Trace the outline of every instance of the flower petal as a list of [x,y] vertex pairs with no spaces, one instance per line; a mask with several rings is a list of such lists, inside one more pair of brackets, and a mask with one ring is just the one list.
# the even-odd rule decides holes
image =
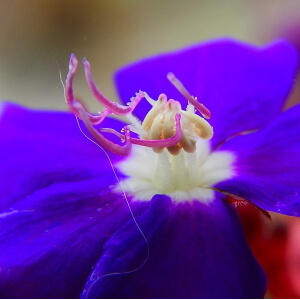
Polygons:
[[93,298],[254,298],[263,297],[265,290],[265,278],[260,268],[249,250],[244,238],[240,223],[235,212],[230,205],[223,202],[220,195],[209,206],[198,201],[175,204],[166,196],[158,195],[153,198],[149,209],[136,220],[146,237],[149,244],[149,254],[147,258],[147,244],[133,223],[125,225],[106,243],[100,260],[93,270],[82,297]]
[[[105,153],[95,145],[87,140],[79,130],[75,117],[71,113],[36,111],[28,110],[14,104],[3,103],[0,109],[0,154],[1,158],[0,165],[0,211],[5,208],[9,208],[11,204],[25,197],[35,191],[53,184],[76,181],[82,181],[100,176],[105,173],[112,173],[111,167]],[[115,120],[109,120],[111,126],[116,126],[119,122]]]
[[[116,75],[116,82],[120,97],[125,104],[139,89],[146,92],[153,98],[157,98],[160,93],[164,93],[170,98],[186,103],[182,97],[168,81],[166,77],[168,72],[173,72],[199,101],[205,104],[212,112],[211,124],[214,128],[215,134],[212,141],[215,146],[230,136],[242,131],[260,128],[266,124],[280,111],[293,83],[297,65],[297,54],[290,44],[283,41],[279,41],[264,48],[260,48],[229,40],[220,40],[205,44],[201,44],[176,52],[172,52],[139,62],[121,69]],[[138,117],[144,116],[149,106],[145,104],[138,107],[135,112]]]
[[216,187],[227,192],[237,195],[251,201],[258,206],[264,209],[289,215],[300,216],[300,114],[300,106],[298,105],[283,113],[276,118],[264,129],[255,133],[236,137],[225,143],[220,149],[235,152],[237,158],[235,164],[236,176],[229,180],[219,183]]
[[[83,289],[86,280],[93,266],[98,260],[105,242],[124,224],[133,220],[125,200],[122,196],[113,195],[107,186],[114,180],[113,175],[95,179],[83,179],[77,182],[58,182],[36,191],[17,203],[9,210],[0,215],[0,293],[3,298],[78,298]],[[132,206],[133,212],[136,213],[146,205],[145,203],[138,203]]]
[[[74,298],[79,297],[87,277],[94,263],[98,260],[103,244],[121,225],[133,220],[124,197],[112,194],[109,187],[117,182],[106,155],[97,147],[85,139],[80,131],[73,115],[67,113],[30,111],[12,104],[3,104],[0,120],[0,181],[0,293],[3,298]],[[109,120],[110,125],[118,125],[119,121]],[[132,209],[136,211],[143,204],[136,204]]]

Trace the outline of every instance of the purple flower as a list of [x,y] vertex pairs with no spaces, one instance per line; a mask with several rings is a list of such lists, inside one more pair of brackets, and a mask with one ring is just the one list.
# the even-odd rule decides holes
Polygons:
[[[263,273],[247,246],[235,209],[226,199],[228,195],[242,202],[249,201],[262,209],[296,216],[300,215],[300,106],[281,113],[284,102],[292,86],[297,66],[296,50],[282,40],[263,48],[259,48],[229,40],[220,40],[145,60],[119,70],[115,77],[120,97],[125,103],[141,89],[128,106],[114,105],[98,91],[92,80],[88,62],[84,61],[87,78],[93,92],[107,108],[98,115],[89,114],[81,103],[73,96],[72,79],[76,70],[76,59],[72,55],[66,88],[66,99],[72,111],[80,118],[95,141],[113,152],[110,157],[120,182],[116,178],[106,154],[82,134],[73,115],[68,113],[31,111],[12,104],[3,104],[0,122],[1,161],[0,166],[0,224],[0,296],[7,298],[255,298],[264,296],[266,281]],[[199,104],[170,74],[169,79],[179,88],[180,94],[165,76],[172,71],[181,81],[204,105]],[[113,112],[127,116],[132,124],[122,132],[123,122],[106,117]],[[195,113],[194,106],[205,118],[211,116],[209,123]],[[161,93],[180,102],[167,100]],[[145,96],[149,103],[139,101]],[[186,97],[190,103],[186,112]],[[132,116],[131,111],[143,124]],[[135,137],[131,131],[139,133]]]

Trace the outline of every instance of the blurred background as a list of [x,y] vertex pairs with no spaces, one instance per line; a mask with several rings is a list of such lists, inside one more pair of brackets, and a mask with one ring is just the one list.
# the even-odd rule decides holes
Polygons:
[[[116,99],[112,78],[112,74],[116,69],[133,61],[162,52],[177,49],[190,44],[219,37],[231,37],[259,45],[267,43],[281,34],[283,28],[297,22],[300,16],[300,1],[296,0],[147,0],[5,0],[0,0],[0,99],[7,99],[30,107],[65,110],[62,88],[59,77],[60,70],[65,80],[70,52],[74,52],[79,59],[86,57],[91,63],[95,80],[103,92],[112,99]],[[87,89],[81,68],[76,77],[76,94],[88,104],[91,110],[97,111],[98,106]]]
[[[201,41],[222,37],[231,37],[257,45],[263,45],[281,36],[288,38],[300,49],[300,0],[110,0],[0,0],[0,98],[16,102],[28,107],[61,110],[66,110],[60,78],[60,71],[64,80],[67,72],[69,56],[72,51],[80,59],[85,57],[91,62],[94,78],[101,90],[111,99],[117,99],[112,78],[113,72],[120,67],[136,60],[155,54],[180,48]],[[272,214],[272,222],[256,209],[239,208],[249,243],[255,255],[266,271],[269,279],[269,286],[267,297],[286,298],[300,298],[300,223],[298,219]],[[88,104],[91,111],[97,111],[99,107],[87,88],[82,68],[80,68],[75,79],[75,93]],[[298,82],[289,104],[298,102],[300,91]]]

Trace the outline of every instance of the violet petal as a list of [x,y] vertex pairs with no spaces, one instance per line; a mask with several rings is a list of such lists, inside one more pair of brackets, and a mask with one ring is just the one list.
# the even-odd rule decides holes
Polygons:
[[300,216],[300,129],[300,106],[298,105],[283,113],[276,118],[264,129],[255,133],[235,137],[224,144],[220,149],[235,152],[237,158],[235,164],[236,176],[229,180],[219,183],[216,187],[220,189],[242,197],[250,201],[264,209],[289,215]]
[[[242,131],[260,128],[266,124],[281,110],[283,103],[292,87],[297,65],[297,53],[291,45],[284,41],[278,41],[263,48],[225,39],[196,45],[180,51],[172,52],[146,59],[123,68],[118,71],[115,78],[119,94],[123,102],[127,103],[134,94],[140,90],[147,92],[151,98],[157,99],[160,93],[165,93],[168,97],[183,102],[186,107],[186,102],[176,89],[169,83],[166,77],[167,73],[172,72],[179,78],[189,91],[212,112],[210,123],[214,128],[215,134],[212,140],[213,145],[216,145],[230,136]],[[150,106],[142,102],[134,112],[139,117],[143,117]]]
[[218,195],[212,204],[204,204],[197,201],[174,204],[167,196],[157,195],[152,199],[150,208],[136,220],[139,224],[149,243],[149,256],[144,265],[143,263],[147,257],[147,247],[145,241],[133,223],[127,224],[122,228],[105,244],[102,256],[93,270],[82,297],[93,298],[259,298],[264,296],[266,282],[263,272],[253,257],[245,241],[241,225],[233,208],[228,204],[223,202],[222,196]]
[[[111,193],[108,186],[114,179],[112,175],[95,179],[86,179],[76,182],[59,182],[43,188],[29,195],[22,200],[15,203],[13,207],[0,214],[0,264],[1,268],[0,285],[0,293],[2,298],[78,298],[84,287],[85,282],[89,275],[90,271],[101,255],[103,245],[118,229],[128,222],[134,222],[124,198]],[[133,204],[132,208],[135,215],[147,204]]]
[[[0,210],[11,207],[10,205],[35,191],[51,185],[59,183],[78,182],[101,176],[104,174],[113,174],[108,160],[104,152],[95,145],[86,139],[80,131],[75,118],[72,114],[63,112],[57,112],[35,111],[23,108],[17,105],[3,103],[1,108],[0,121],[0,154],[1,158],[0,165],[0,195],[1,199],[0,206]],[[120,125],[117,120],[107,119],[109,126],[115,127]],[[109,155],[114,159],[114,155]]]

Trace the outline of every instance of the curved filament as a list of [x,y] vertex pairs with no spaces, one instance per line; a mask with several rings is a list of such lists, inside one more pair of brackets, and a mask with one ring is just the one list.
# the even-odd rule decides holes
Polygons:
[[89,62],[85,59],[83,61],[83,65],[87,82],[93,95],[102,105],[108,109],[113,113],[117,115],[123,116],[128,114],[132,112],[144,96],[144,92],[140,91],[136,95],[136,96],[130,99],[131,101],[128,106],[125,106],[115,102],[111,101],[103,95],[97,87],[93,79],[91,74],[91,70]]
[[[213,132],[211,127],[204,119],[199,116],[194,114],[193,108],[187,111],[182,111],[180,103],[172,99],[168,100],[165,94],[160,94],[157,101],[150,98],[147,93],[140,91],[131,99],[127,106],[111,101],[103,95],[97,87],[92,77],[90,63],[84,58],[83,65],[87,82],[90,89],[93,95],[104,107],[104,111],[96,115],[90,114],[82,103],[74,97],[73,88],[73,81],[78,66],[78,62],[75,55],[71,54],[64,93],[66,102],[72,112],[83,121],[87,129],[101,147],[102,146],[111,152],[118,155],[128,155],[131,151],[133,144],[150,147],[156,152],[161,152],[166,147],[170,153],[174,155],[178,154],[182,147],[187,153],[195,151],[195,142],[193,137],[195,134],[206,139],[211,138]],[[142,133],[139,138],[130,138],[130,126],[124,126],[124,134],[120,133],[113,129],[99,129],[103,132],[112,133],[121,139],[123,145],[118,145],[107,138],[93,126],[102,123],[109,114],[123,116],[127,116],[137,128],[136,132]],[[173,73],[168,73],[167,77],[170,81],[188,101],[190,105],[195,107],[205,118],[210,118],[211,114],[209,110],[187,91],[181,82],[177,79]],[[144,98],[152,105],[152,109],[150,110],[142,123],[134,118],[131,114],[138,104]],[[181,113],[185,117],[181,126]],[[189,125],[190,134],[186,134],[187,126]],[[182,132],[182,126],[184,127]]]
[[177,79],[173,73],[168,73],[167,76],[168,79],[176,88],[188,101],[190,103],[201,113],[204,118],[208,119],[211,117],[211,113],[209,109],[195,99],[188,91],[181,82]]
[[[175,134],[171,137],[166,139],[152,140],[145,140],[133,138],[130,138],[130,142],[133,144],[155,148],[170,147],[175,145],[181,141],[182,137],[182,133],[181,126],[180,122],[181,116],[178,112],[175,116]],[[125,139],[124,135],[111,128],[104,128],[100,131],[111,133],[123,140]]]
[[104,110],[104,112],[99,115],[93,115],[87,112],[86,108],[80,102],[80,101],[75,99],[72,86],[73,84],[73,80],[78,66],[78,62],[75,55],[71,54],[69,62],[69,70],[67,75],[65,88],[64,91],[65,98],[66,102],[70,109],[77,117],[81,118],[79,113],[76,108],[78,102],[79,103],[80,103],[82,108],[85,112],[85,115],[87,115],[91,123],[94,125],[100,124],[110,112],[108,110]]
[[121,146],[112,142],[106,138],[98,131],[94,128],[85,110],[82,105],[78,102],[74,104],[79,114],[80,119],[83,121],[87,129],[99,144],[111,152],[115,154],[124,156],[129,154],[131,152],[132,146],[131,142],[130,141],[130,131],[128,127],[124,128],[125,132],[124,137],[125,145]]

